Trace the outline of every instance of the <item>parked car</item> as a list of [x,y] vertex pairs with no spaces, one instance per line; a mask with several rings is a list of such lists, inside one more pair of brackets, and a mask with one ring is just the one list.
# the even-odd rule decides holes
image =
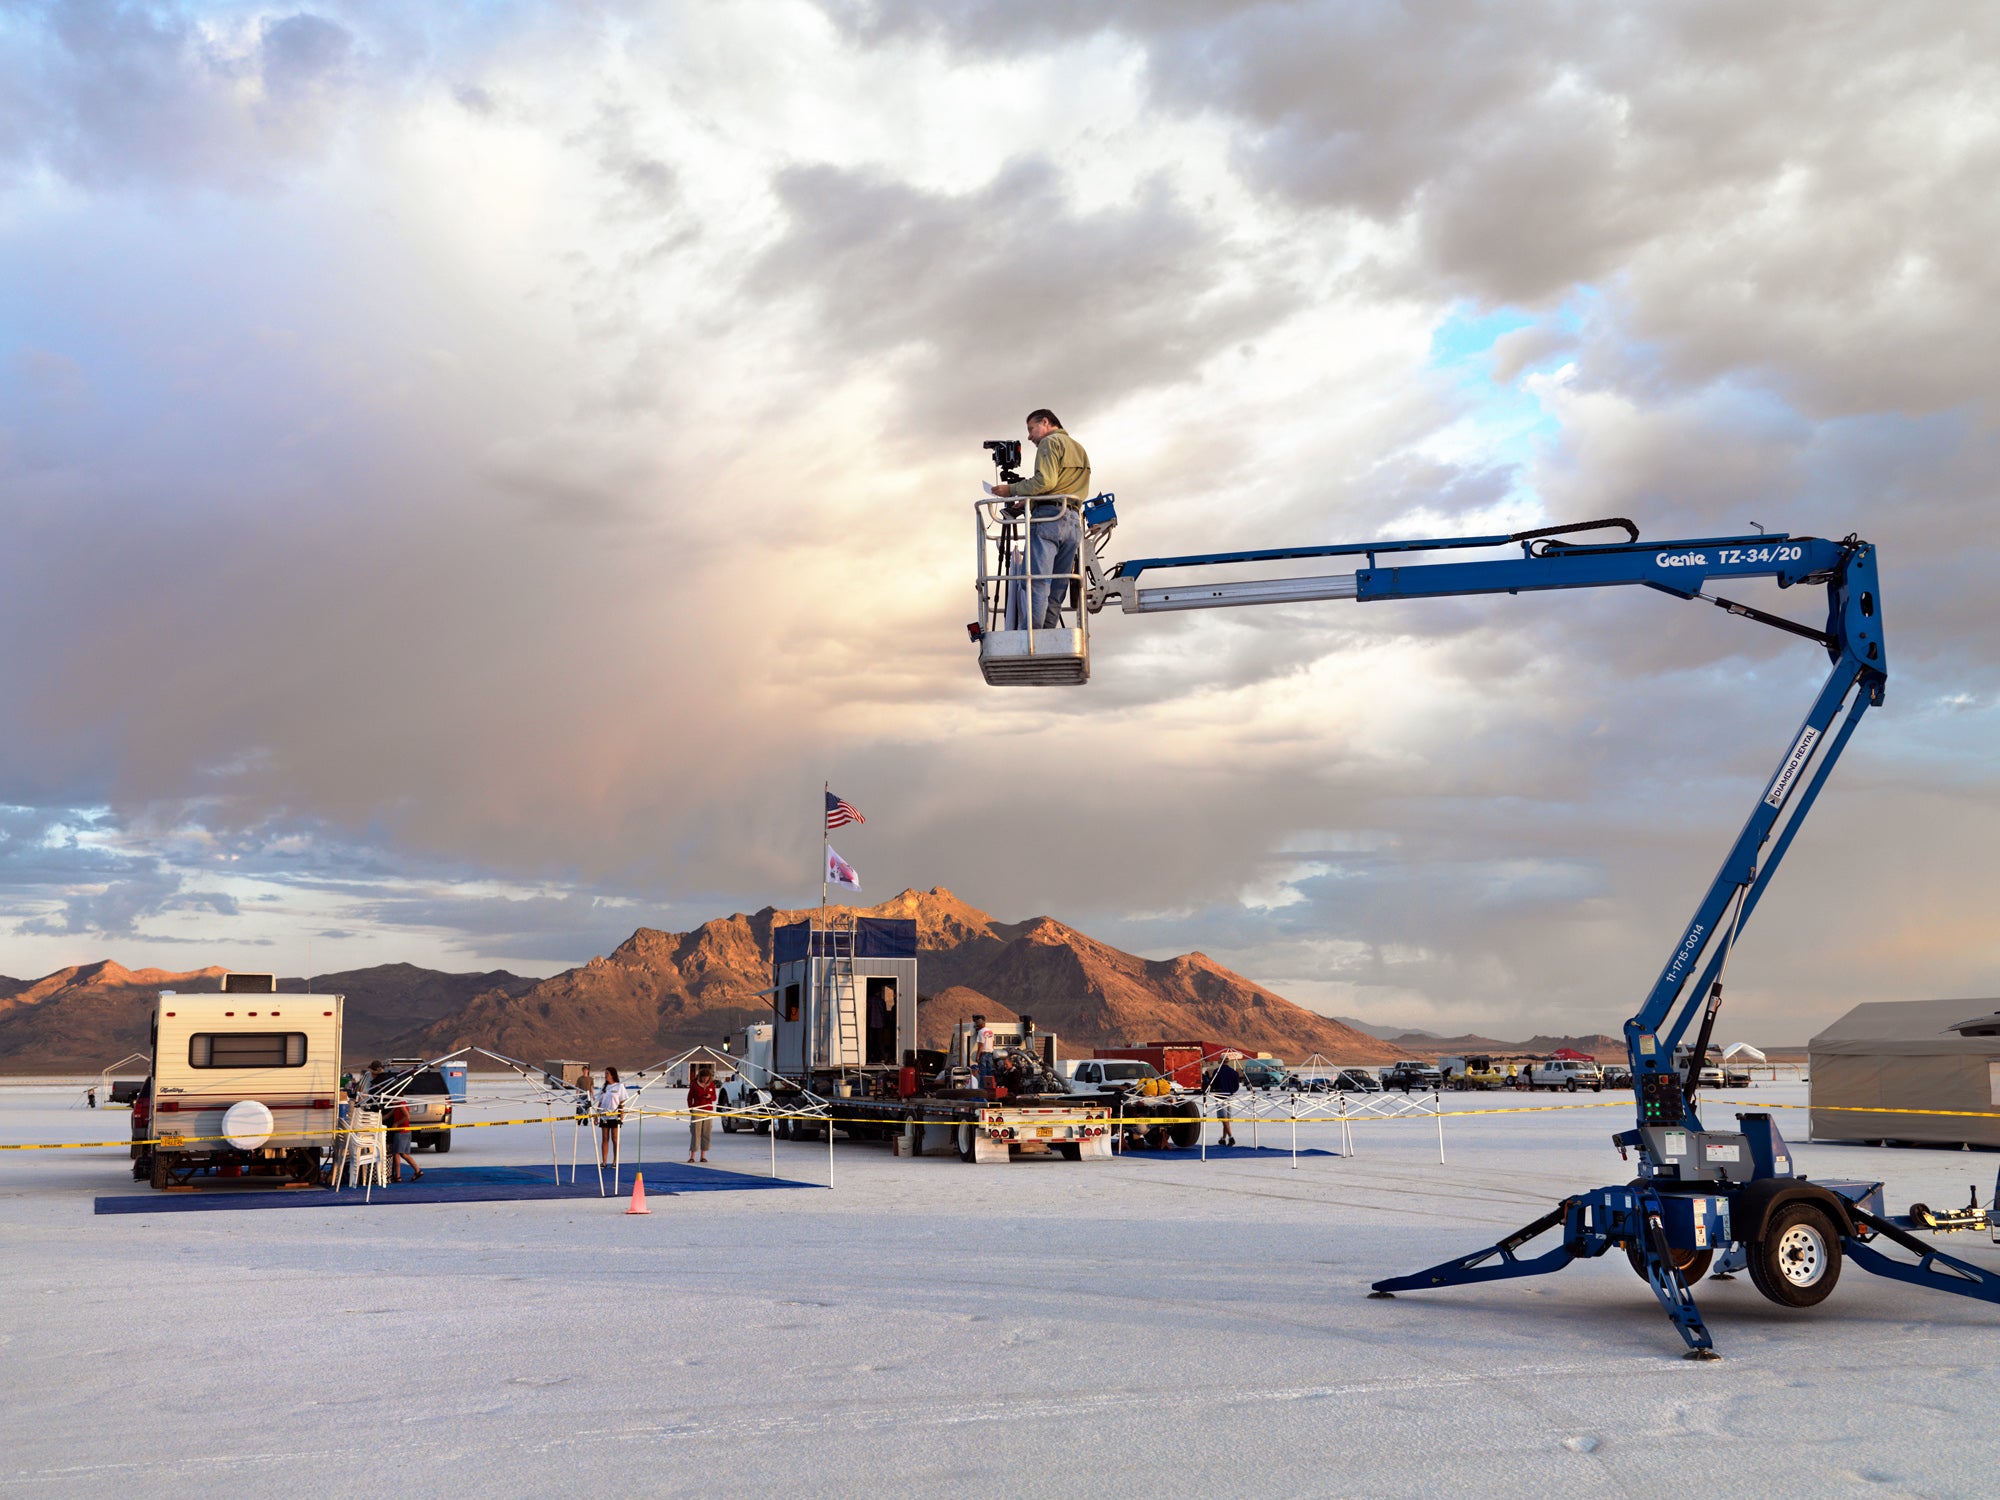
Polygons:
[[1348,1068],[1341,1071],[1334,1080],[1334,1087],[1343,1092],[1365,1093],[1381,1092],[1383,1088],[1382,1081],[1374,1074],[1361,1068]]
[[1400,1089],[1406,1092],[1418,1090],[1436,1090],[1442,1086],[1442,1076],[1438,1068],[1420,1060],[1405,1059],[1394,1064],[1381,1076],[1384,1089]]
[[1602,1084],[1606,1088],[1630,1088],[1632,1084],[1631,1072],[1628,1065],[1620,1064],[1612,1064],[1601,1067]]
[[1600,1092],[1604,1085],[1602,1073],[1596,1062],[1571,1059],[1545,1059],[1529,1064],[1528,1085],[1529,1090],[1558,1089],[1573,1092],[1586,1087]]
[[1469,1090],[1491,1090],[1505,1087],[1507,1080],[1504,1068],[1497,1066],[1489,1055],[1469,1055],[1440,1059],[1439,1068],[1446,1086],[1454,1089]]
[[1724,1086],[1732,1088],[1746,1088],[1752,1085],[1752,1076],[1747,1067],[1725,1064],[1723,1068]]
[[1273,1058],[1248,1058],[1239,1063],[1238,1067],[1246,1086],[1257,1089],[1273,1089],[1282,1087],[1289,1073],[1281,1059]]

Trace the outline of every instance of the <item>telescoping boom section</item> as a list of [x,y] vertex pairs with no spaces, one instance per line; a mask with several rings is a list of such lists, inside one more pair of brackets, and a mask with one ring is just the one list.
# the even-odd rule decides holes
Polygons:
[[[1691,1358],[1712,1357],[1712,1343],[1690,1289],[1713,1267],[1719,1276],[1746,1269],[1762,1294],[1784,1306],[1811,1307],[1831,1292],[1845,1258],[1874,1273],[2000,1303],[2000,1277],[1935,1249],[1885,1218],[1880,1183],[1805,1180],[1769,1114],[1738,1114],[1728,1127],[1710,1128],[1700,1110],[1699,1077],[1720,1006],[1730,954],[1863,715],[1883,701],[1888,669],[1876,549],[1856,535],[1834,540],[1777,533],[1642,541],[1636,524],[1621,518],[1506,534],[1293,547],[1129,560],[1106,572],[1088,556],[1084,603],[1092,614],[1114,603],[1126,614],[1338,600],[1363,603],[1637,585],[1685,601],[1703,601],[1743,619],[1811,641],[1826,652],[1832,669],[1776,763],[1717,872],[1625,1030],[1637,1118],[1613,1143],[1638,1169],[1631,1181],[1578,1193],[1502,1241],[1420,1272],[1377,1282],[1374,1296],[1532,1275],[1621,1249],[1680,1332]],[[1758,608],[1721,592],[1744,580],[1770,580],[1824,603],[1800,616]],[[1885,1239],[1911,1253],[1910,1260],[1884,1252]],[[1529,1254],[1526,1247],[1558,1233],[1559,1240]]]

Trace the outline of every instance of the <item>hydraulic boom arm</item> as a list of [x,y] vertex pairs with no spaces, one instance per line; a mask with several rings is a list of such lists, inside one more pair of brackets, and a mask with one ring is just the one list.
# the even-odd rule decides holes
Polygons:
[[[1115,600],[1127,614],[1346,598],[1360,602],[1635,585],[1687,600],[1705,600],[1731,613],[1817,642],[1828,652],[1833,668],[1639,1010],[1624,1024],[1641,1126],[1700,1129],[1695,1086],[1720,1002],[1722,977],[1731,950],[1864,712],[1882,702],[1887,666],[1874,547],[1854,536],[1838,541],[1776,533],[1640,543],[1633,522],[1615,519],[1511,534],[1246,551],[1126,561],[1107,577],[1092,575],[1089,604],[1094,611]],[[1774,578],[1782,588],[1817,585],[1825,589],[1825,624],[1802,623],[1719,596],[1713,586],[1750,578]],[[1352,558],[1363,564],[1351,572],[1316,571],[1280,578],[1228,576],[1257,565]],[[1145,576],[1198,569],[1222,577],[1144,587]],[[1649,1167],[1664,1167],[1653,1152],[1653,1133],[1643,1129],[1621,1139],[1639,1148]],[[1441,561],[1438,553],[1515,547],[1520,555]],[[1624,531],[1624,540],[1587,544],[1571,538],[1600,531]],[[1690,1046],[1684,1071],[1675,1061],[1684,1041]]]

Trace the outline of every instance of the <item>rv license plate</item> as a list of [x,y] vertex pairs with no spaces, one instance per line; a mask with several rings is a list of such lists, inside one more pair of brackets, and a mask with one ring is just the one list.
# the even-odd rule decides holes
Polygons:
[[1045,1138],[1052,1137],[1054,1133],[1053,1127],[1044,1126],[1037,1129],[1037,1136]]

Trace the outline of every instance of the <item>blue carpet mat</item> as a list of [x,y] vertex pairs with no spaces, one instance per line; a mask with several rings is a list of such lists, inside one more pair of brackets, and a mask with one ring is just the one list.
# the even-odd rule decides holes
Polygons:
[[[600,1199],[596,1169],[582,1166],[573,1185],[565,1168],[558,1182],[549,1166],[495,1166],[425,1167],[423,1180],[376,1188],[370,1194],[360,1189],[257,1189],[221,1182],[192,1191],[155,1192],[96,1198],[96,1214],[377,1206],[398,1204]],[[816,1184],[677,1163],[650,1163],[644,1167],[648,1196],[676,1196],[691,1192],[811,1187]],[[620,1178],[619,1200],[630,1198],[634,1169],[627,1167]],[[605,1202],[612,1201],[609,1173],[605,1174]]]
[[[1206,1152],[1207,1161],[1252,1160],[1290,1160],[1294,1153],[1287,1147],[1218,1147],[1210,1144]],[[1120,1151],[1116,1159],[1133,1162],[1200,1162],[1204,1156],[1199,1148],[1179,1148],[1164,1151],[1146,1150]],[[1314,1157],[1338,1157],[1341,1152],[1301,1146],[1296,1154],[1299,1158]]]

